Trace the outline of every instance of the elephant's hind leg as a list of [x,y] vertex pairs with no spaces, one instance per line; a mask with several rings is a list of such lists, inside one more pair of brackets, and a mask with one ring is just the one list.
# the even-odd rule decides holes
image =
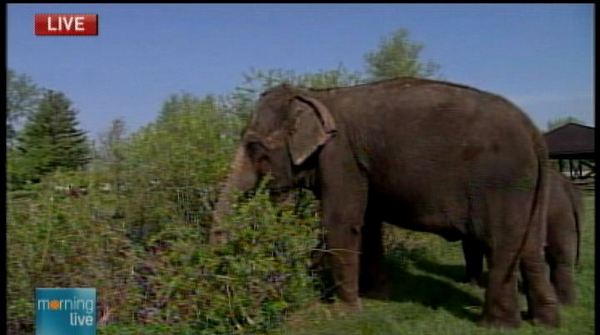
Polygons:
[[575,303],[576,298],[574,277],[573,276],[573,266],[569,264],[558,264],[551,274],[551,278],[556,291],[559,302],[564,305],[571,305]]
[[486,245],[489,275],[485,293],[485,298],[482,317],[480,324],[484,326],[507,328],[515,328],[520,325],[521,317],[518,304],[517,277],[518,268],[515,263],[521,242],[524,238],[527,225],[526,219],[527,210],[523,209],[522,202],[529,200],[527,195],[519,196],[511,192],[507,193],[493,189],[488,191],[482,199],[481,207],[487,209],[482,218],[486,224],[485,243]]
[[485,299],[482,318],[480,324],[484,326],[514,328],[520,325],[521,318],[519,313],[517,295],[517,280],[516,269],[509,269],[510,261],[515,252],[506,252],[499,248],[490,250],[489,263],[489,277],[485,293]]
[[576,295],[575,291],[574,270],[573,262],[565,257],[566,253],[554,252],[551,250],[547,252],[547,260],[550,267],[550,278],[553,286],[554,286],[559,302],[564,305],[572,305],[575,301]]
[[548,266],[545,261],[542,252],[534,249],[535,250],[526,250],[522,256],[521,263],[522,273],[527,291],[529,315],[532,318],[533,322],[555,327],[559,325],[559,317],[557,299],[554,289],[548,279]]

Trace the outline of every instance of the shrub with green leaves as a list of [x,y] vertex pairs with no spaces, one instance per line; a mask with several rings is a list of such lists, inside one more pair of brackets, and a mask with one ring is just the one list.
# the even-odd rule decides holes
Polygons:
[[261,187],[253,197],[238,204],[224,226],[231,233],[228,243],[218,246],[201,245],[202,236],[190,227],[180,226],[165,230],[157,238],[168,243],[167,248],[157,252],[148,265],[152,273],[147,279],[154,302],[147,301],[157,313],[147,322],[167,324],[177,327],[183,324],[192,326],[196,334],[249,334],[262,333],[281,324],[287,314],[308,302],[318,299],[314,286],[314,279],[308,271],[311,250],[319,243],[320,233],[315,201],[304,194],[295,204],[273,204],[269,199],[269,193]]
[[201,232],[205,232],[209,223],[212,210],[212,204],[216,199],[219,181],[226,176],[241,127],[237,119],[225,116],[220,105],[211,96],[201,99],[189,94],[172,95],[165,103],[157,121],[142,128],[130,137],[127,144],[120,149],[125,157],[120,166],[120,177],[124,185],[122,193],[128,198],[123,205],[124,211],[128,213],[128,226],[137,241],[143,243],[161,231],[182,220],[195,224]]
[[29,333],[33,331],[34,309],[34,290],[38,287],[95,287],[99,298],[98,313],[113,321],[125,321],[133,319],[136,308],[139,304],[141,291],[135,283],[131,270],[137,262],[137,252],[131,242],[126,236],[121,220],[108,216],[97,216],[99,207],[117,199],[106,199],[106,195],[91,192],[85,196],[72,196],[62,186],[77,179],[81,183],[86,183],[84,174],[73,173],[66,175],[57,175],[36,186],[35,190],[27,194],[9,194],[7,205],[8,280],[7,297],[9,333]]

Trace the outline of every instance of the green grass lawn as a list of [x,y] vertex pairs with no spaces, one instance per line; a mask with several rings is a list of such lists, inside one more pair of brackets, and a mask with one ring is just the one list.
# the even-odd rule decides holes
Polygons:
[[[275,333],[302,335],[315,334],[451,334],[594,334],[594,195],[590,194],[584,197],[584,208],[585,214],[582,237],[580,265],[576,270],[577,294],[577,302],[574,306],[561,309],[561,328],[551,330],[523,321],[520,328],[516,330],[485,329],[476,325],[475,320],[480,316],[484,290],[459,282],[464,272],[464,264],[460,243],[450,243],[430,234],[420,234],[412,240],[419,241],[409,248],[396,249],[388,255],[386,262],[388,271],[392,280],[391,299],[385,300],[363,299],[364,308],[362,312],[350,315],[333,314],[325,304],[317,303],[303,311],[291,316],[283,328]],[[522,310],[526,309],[525,298],[521,295],[520,305]]]

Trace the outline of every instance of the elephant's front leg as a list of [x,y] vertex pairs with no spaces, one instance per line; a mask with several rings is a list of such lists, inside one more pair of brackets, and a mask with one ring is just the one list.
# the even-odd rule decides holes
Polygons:
[[360,222],[338,214],[336,220],[325,225],[327,246],[328,245],[331,269],[335,285],[340,299],[352,309],[361,309],[359,294],[360,241],[361,235]]
[[[336,164],[326,165],[322,172],[322,183],[321,200],[323,212],[323,225],[325,229],[326,243],[329,250],[328,255],[332,275],[340,300],[352,309],[361,309],[359,294],[359,276],[362,230],[366,208],[368,189],[366,179],[357,169],[353,169],[350,163],[340,166]],[[343,160],[330,160],[329,163],[343,162]]]

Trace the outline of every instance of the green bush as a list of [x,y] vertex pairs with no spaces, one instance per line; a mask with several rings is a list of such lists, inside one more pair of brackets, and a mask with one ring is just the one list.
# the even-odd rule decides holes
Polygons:
[[98,205],[110,202],[101,195],[92,192],[86,196],[74,197],[63,189],[55,187],[65,185],[68,179],[86,179],[82,173],[74,177],[72,173],[71,178],[58,175],[36,186],[36,191],[26,196],[15,196],[10,192],[7,203],[8,283],[7,291],[8,323],[10,333],[27,333],[33,331],[34,291],[37,287],[97,287],[99,313],[103,311],[110,313],[112,320],[124,321],[132,319],[136,307],[139,303],[140,292],[131,273],[131,269],[137,262],[137,252],[129,239],[125,235],[125,231],[120,220],[95,215]]
[[[231,233],[231,241],[221,246],[205,245],[205,235],[195,224],[174,219],[140,245],[128,237],[127,218],[115,214],[115,208],[128,201],[115,193],[103,193],[90,186],[85,196],[74,197],[59,186],[71,183],[82,186],[95,184],[83,174],[53,175],[40,184],[36,193],[27,197],[9,198],[8,225],[8,314],[11,333],[31,333],[33,328],[33,295],[35,287],[97,287],[99,304],[100,332],[105,334],[122,333],[131,327],[131,334],[163,333],[167,332],[203,334],[250,334],[263,332],[278,326],[289,312],[318,297],[314,287],[314,279],[308,271],[311,250],[317,245],[320,235],[315,200],[302,192],[297,202],[279,205],[271,202],[267,191],[262,188],[252,197],[236,205],[225,226]],[[124,325],[123,330],[114,324]]]
[[227,174],[238,136],[240,127],[237,119],[225,116],[221,107],[211,98],[200,99],[188,94],[172,96],[164,105],[159,119],[132,135],[122,150],[125,159],[118,167],[112,166],[113,171],[118,169],[122,187],[115,185],[126,198],[126,202],[122,204],[122,210],[127,213],[127,225],[133,238],[140,243],[150,240],[156,234],[178,222],[194,224],[201,233],[205,234],[210,223],[210,214],[218,192],[220,182]]
[[237,205],[224,227],[230,232],[230,239],[226,244],[219,246],[202,245],[203,237],[190,226],[172,227],[155,236],[155,241],[166,247],[155,254],[145,265],[152,269],[148,279],[152,300],[146,303],[159,312],[146,322],[166,324],[176,327],[192,324],[196,334],[249,334],[262,333],[279,325],[288,313],[311,300],[318,299],[314,286],[314,279],[308,271],[311,250],[318,244],[319,233],[315,202],[307,196],[294,205],[275,205],[270,201],[268,192],[261,188],[254,197]]

